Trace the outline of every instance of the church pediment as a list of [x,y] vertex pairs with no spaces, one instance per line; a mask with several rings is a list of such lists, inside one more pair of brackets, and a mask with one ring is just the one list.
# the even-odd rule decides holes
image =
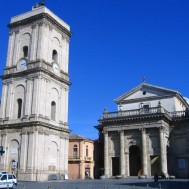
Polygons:
[[142,83],[142,84],[133,89],[117,98],[114,100],[116,103],[120,103],[132,100],[142,99],[146,98],[150,98],[155,99],[161,97],[169,96],[173,95],[173,96],[177,94],[180,96],[179,92],[165,88],[160,87],[153,85],[148,84],[146,83]]

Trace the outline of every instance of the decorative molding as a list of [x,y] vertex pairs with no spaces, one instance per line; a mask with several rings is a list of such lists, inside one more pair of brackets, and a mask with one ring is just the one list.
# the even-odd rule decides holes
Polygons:
[[34,22],[38,21],[40,24],[48,21],[51,24],[55,26],[56,26],[57,29],[65,34],[68,38],[71,37],[71,32],[68,30],[52,17],[48,14],[46,13],[42,13],[37,15],[21,20],[17,21],[18,22],[11,23],[7,26],[11,29],[12,29],[19,26],[27,25],[29,23],[30,26],[32,22]]

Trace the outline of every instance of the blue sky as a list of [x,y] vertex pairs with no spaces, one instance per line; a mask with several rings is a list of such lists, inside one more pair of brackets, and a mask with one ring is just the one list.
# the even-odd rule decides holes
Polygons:
[[[46,6],[65,21],[71,26],[72,35],[70,43],[70,56],[69,67],[70,81],[74,84],[70,87],[69,106],[69,128],[75,133],[94,139],[98,137],[98,132],[93,126],[98,124],[98,120],[105,106],[110,111],[116,111],[117,107],[113,100],[141,83],[143,75],[147,78],[148,83],[172,89],[177,90],[184,96],[189,97],[188,75],[189,69],[189,2],[184,0],[55,0],[46,0]],[[0,11],[0,53],[0,73],[2,76],[6,61],[8,38],[8,29],[6,26],[10,21],[11,17],[31,10],[32,5],[36,4],[37,0],[9,0],[1,2]]]

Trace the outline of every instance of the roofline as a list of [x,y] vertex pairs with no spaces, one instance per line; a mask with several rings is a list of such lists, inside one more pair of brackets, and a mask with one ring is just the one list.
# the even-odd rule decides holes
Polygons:
[[136,91],[143,87],[144,86],[151,87],[155,88],[159,90],[164,90],[169,91],[174,94],[177,95],[175,94],[179,94],[181,97],[181,94],[177,91],[166,88],[161,87],[145,83],[143,83],[139,85],[133,89],[126,93],[125,93],[117,98],[115,100],[114,98],[114,103],[115,101],[118,105],[119,103],[122,99],[127,97],[128,96],[132,94]]

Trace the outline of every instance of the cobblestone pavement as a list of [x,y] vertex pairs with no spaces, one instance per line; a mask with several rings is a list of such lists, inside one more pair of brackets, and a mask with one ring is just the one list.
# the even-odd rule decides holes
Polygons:
[[115,179],[95,180],[73,180],[57,181],[37,182],[32,182],[18,181],[18,184],[17,189],[189,189],[189,180],[187,179],[182,179],[166,180],[162,180],[157,183],[154,183],[153,179],[130,179],[126,178],[128,179]]

